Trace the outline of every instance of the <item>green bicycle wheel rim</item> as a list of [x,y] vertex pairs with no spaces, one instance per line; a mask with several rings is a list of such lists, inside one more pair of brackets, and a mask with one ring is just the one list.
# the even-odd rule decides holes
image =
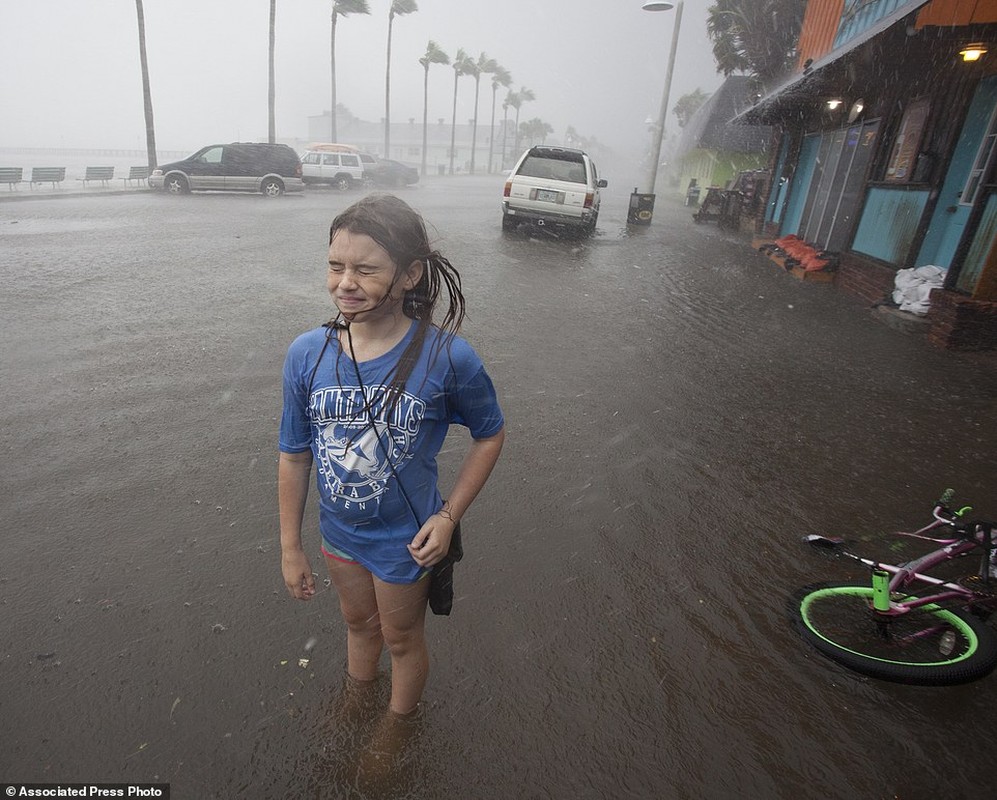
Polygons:
[[956,658],[943,661],[919,662],[900,661],[874,656],[848,648],[829,638],[811,624],[809,617],[809,607],[816,601],[829,596],[851,595],[857,597],[868,598],[872,597],[872,588],[862,586],[848,587],[839,586],[820,589],[808,594],[800,604],[800,615],[805,625],[816,637],[838,649],[864,659],[906,667],[939,667],[961,663],[969,659],[977,652],[979,641],[977,634],[967,622],[957,615],[934,604],[924,605],[921,609],[936,614],[938,619],[945,622],[959,631],[969,645],[966,651]]

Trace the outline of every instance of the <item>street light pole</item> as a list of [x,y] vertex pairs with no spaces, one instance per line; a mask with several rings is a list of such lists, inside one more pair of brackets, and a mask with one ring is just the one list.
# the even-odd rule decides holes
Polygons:
[[650,167],[649,183],[646,190],[648,194],[654,194],[668,108],[670,90],[679,36],[683,6],[683,0],[678,0],[677,4],[660,0],[649,0],[641,7],[647,11],[665,11],[676,8],[676,17],[673,32],[670,52],[659,116],[652,151],[653,158]]

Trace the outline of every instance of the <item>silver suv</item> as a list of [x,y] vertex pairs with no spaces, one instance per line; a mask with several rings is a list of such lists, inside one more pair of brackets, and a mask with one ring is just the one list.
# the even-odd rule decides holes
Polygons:
[[305,184],[330,184],[341,191],[360,186],[364,179],[364,166],[358,153],[337,149],[344,146],[335,146],[337,150],[319,148],[309,149],[302,158],[302,176]]
[[522,155],[505,183],[502,202],[502,226],[504,231],[511,231],[521,223],[528,222],[536,225],[575,229],[590,234],[595,232],[600,205],[600,189],[607,186],[607,181],[598,178],[595,162],[582,150],[548,146],[533,146]]

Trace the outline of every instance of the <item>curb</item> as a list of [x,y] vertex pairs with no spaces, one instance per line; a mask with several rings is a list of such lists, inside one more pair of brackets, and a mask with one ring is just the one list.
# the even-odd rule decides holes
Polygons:
[[116,196],[135,194],[145,194],[154,193],[153,189],[144,187],[127,189],[109,189],[79,190],[50,190],[46,192],[38,190],[31,193],[23,193],[15,191],[10,191],[0,194],[0,203],[24,201],[43,199]]

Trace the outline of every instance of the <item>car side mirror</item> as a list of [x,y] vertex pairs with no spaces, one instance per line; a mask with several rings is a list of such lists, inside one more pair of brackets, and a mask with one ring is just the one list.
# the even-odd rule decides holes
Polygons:
[[601,179],[597,181],[597,188],[606,188],[608,185],[608,181],[605,179]]

